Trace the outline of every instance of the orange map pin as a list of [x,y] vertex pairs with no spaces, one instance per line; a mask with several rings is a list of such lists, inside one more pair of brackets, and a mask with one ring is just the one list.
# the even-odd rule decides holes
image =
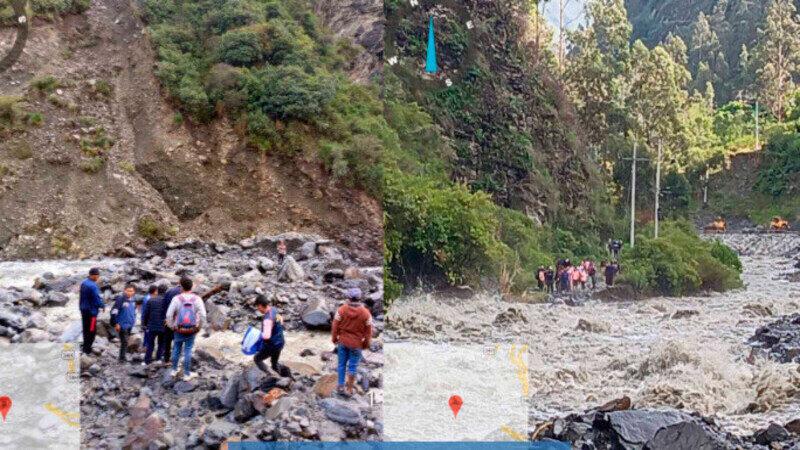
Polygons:
[[3,420],[4,423],[6,420],[7,413],[8,413],[12,405],[12,403],[11,399],[7,396],[1,396],[0,399],[0,414],[2,414]]
[[451,409],[453,411],[454,417],[458,417],[457,416],[463,404],[463,400],[460,396],[456,395],[454,395],[450,397],[449,402],[448,402]]

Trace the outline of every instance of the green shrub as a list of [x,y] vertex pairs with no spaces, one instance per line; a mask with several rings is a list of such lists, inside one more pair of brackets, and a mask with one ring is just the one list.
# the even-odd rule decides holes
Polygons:
[[79,166],[82,171],[89,173],[96,173],[100,171],[103,167],[105,163],[105,159],[100,156],[94,156],[92,157],[84,158],[80,160]]
[[800,133],[790,133],[784,132],[771,137],[766,147],[758,176],[756,187],[760,192],[777,197],[784,195],[795,195],[800,194]]
[[32,87],[40,92],[47,93],[51,93],[61,86],[60,82],[54,77],[50,75],[42,76],[31,81],[30,85]]
[[295,66],[268,66],[262,69],[253,70],[242,79],[243,88],[247,94],[248,104],[275,118],[310,121],[320,116],[325,108],[332,100],[336,92],[336,80],[332,77],[322,74],[308,74],[299,67]]
[[259,35],[251,30],[235,30],[228,32],[221,36],[219,44],[218,59],[222,62],[235,66],[249,66],[261,60],[263,51]]
[[26,115],[26,121],[29,125],[36,126],[41,126],[44,120],[44,117],[42,113],[35,112],[31,112]]
[[733,251],[717,241],[709,243],[700,239],[690,224],[683,222],[666,222],[658,239],[639,236],[635,248],[623,250],[622,261],[623,272],[620,277],[620,283],[628,284],[640,292],[674,296],[692,294],[702,290],[723,291],[741,287],[739,272],[741,265]]
[[173,233],[162,223],[155,219],[149,216],[145,216],[140,218],[137,224],[137,231],[139,235],[149,242],[164,240]]

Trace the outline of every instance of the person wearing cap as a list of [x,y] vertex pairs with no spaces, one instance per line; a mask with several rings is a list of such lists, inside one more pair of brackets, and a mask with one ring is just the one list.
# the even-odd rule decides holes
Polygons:
[[82,321],[83,341],[82,350],[83,354],[91,354],[92,350],[92,346],[95,339],[97,327],[97,318],[99,311],[105,307],[97,282],[100,274],[99,269],[95,267],[90,269],[88,277],[81,283],[80,288],[79,307],[81,314]]
[[372,316],[370,312],[361,302],[362,292],[357,288],[351,288],[346,293],[348,301],[337,309],[332,326],[332,342],[337,345],[338,367],[338,374],[337,393],[348,396],[353,394],[358,365],[362,355],[362,351],[370,347],[372,335]]
[[271,367],[280,377],[289,371],[279,364],[278,360],[285,343],[284,336],[283,321],[276,308],[270,305],[266,297],[260,294],[256,298],[255,304],[258,311],[262,316],[261,321],[261,333],[263,342],[261,348],[254,357],[255,364],[260,370],[269,375],[269,371],[264,363],[265,359],[270,358]]

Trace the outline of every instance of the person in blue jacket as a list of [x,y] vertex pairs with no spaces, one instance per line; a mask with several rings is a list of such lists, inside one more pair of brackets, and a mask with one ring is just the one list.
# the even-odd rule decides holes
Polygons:
[[136,305],[134,297],[136,290],[133,285],[129,284],[124,288],[124,293],[116,297],[113,309],[111,311],[111,324],[119,334],[120,342],[119,362],[126,362],[126,353],[128,338],[136,320]]
[[99,268],[90,268],[88,277],[84,280],[80,286],[79,308],[81,313],[83,337],[82,353],[87,355],[92,353],[92,346],[95,339],[97,327],[97,318],[99,311],[105,307],[100,290],[97,284],[100,277]]

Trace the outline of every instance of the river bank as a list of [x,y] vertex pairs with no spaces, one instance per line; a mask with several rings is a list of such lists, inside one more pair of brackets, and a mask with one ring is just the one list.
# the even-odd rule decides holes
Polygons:
[[530,401],[530,426],[572,413],[581,413],[607,401],[625,396],[631,397],[634,408],[671,408],[713,417],[724,431],[737,435],[749,435],[768,426],[772,422],[783,424],[800,417],[800,374],[796,363],[781,364],[756,353],[752,355],[748,340],[758,328],[785,314],[794,313],[800,306],[800,284],[789,282],[788,277],[796,271],[794,258],[800,245],[800,237],[793,235],[724,235],[721,239],[742,255],[744,288],[737,291],[682,298],[654,298],[645,300],[605,302],[590,299],[575,306],[559,303],[533,304],[508,303],[493,295],[479,294],[468,300],[436,300],[430,295],[419,295],[396,301],[387,313],[388,335],[394,338],[457,342],[511,339],[524,334],[529,345]]
[[[81,357],[82,421],[82,445],[94,448],[117,448],[128,445],[135,446],[215,447],[229,440],[380,440],[382,435],[382,352],[382,280],[380,267],[360,267],[352,255],[330,241],[314,235],[291,233],[250,239],[231,245],[191,241],[162,245],[129,258],[76,261],[7,261],[0,264],[0,346],[21,342],[80,341],[77,287],[90,266],[101,268],[100,286],[108,303],[128,282],[136,285],[140,293],[150,284],[174,284],[181,275],[191,276],[200,295],[217,286],[218,292],[207,299],[208,323],[197,339],[193,370],[200,376],[188,382],[169,377],[169,367],[159,364],[142,367],[142,332],[136,328],[129,342],[130,363],[117,363],[118,342],[108,322],[108,312],[100,313],[95,350],[100,354]],[[333,312],[343,300],[345,289],[360,287],[375,320],[375,338],[370,349],[366,350],[359,374],[359,391],[352,399],[340,398],[334,392],[336,358],[329,331]],[[271,299],[285,319],[287,343],[280,359],[291,373],[265,375],[254,366],[251,358],[240,354],[241,335],[248,325],[258,322],[253,300],[261,292]],[[275,249],[278,240],[285,240],[290,258],[279,264]]]

